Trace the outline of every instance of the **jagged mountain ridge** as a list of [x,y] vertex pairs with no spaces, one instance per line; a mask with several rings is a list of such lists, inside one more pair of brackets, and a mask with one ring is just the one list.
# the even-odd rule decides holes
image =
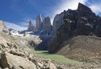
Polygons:
[[42,43],[37,46],[36,49],[40,49],[45,50],[47,49],[48,41],[51,37],[51,34],[53,30],[52,27],[50,19],[50,17],[48,17],[42,18],[41,16],[37,16],[36,18],[36,22],[34,26],[30,20],[28,28],[25,32],[25,33],[28,32],[32,32],[30,34],[34,35],[32,34],[40,36],[41,40],[42,38]]
[[[30,32],[28,31],[32,31],[32,35],[34,32],[34,34],[39,35],[42,40],[43,40],[42,44],[40,44],[38,48],[41,49],[47,49],[48,45],[49,42],[49,49],[52,49],[52,45],[54,49],[55,46],[58,51],[58,48],[60,49],[61,48],[57,47],[59,44],[60,46],[62,42],[69,39],[70,38],[71,38],[78,35],[93,35],[101,37],[99,36],[101,36],[101,32],[100,28],[101,26],[100,21],[101,23],[101,18],[94,13],[93,13],[91,9],[84,5],[80,3],[79,4],[77,10],[73,10],[69,9],[68,11],[65,11],[55,16],[53,23],[53,27],[51,24],[50,19],[49,17],[46,17],[42,20],[41,16],[38,16],[36,19],[36,27],[34,26],[33,25],[30,21],[29,23],[28,30],[26,31]],[[56,44],[56,46],[55,45],[53,44]],[[58,35],[60,36],[57,36]],[[55,42],[56,40],[56,43]]]
[[62,44],[63,43],[68,40],[79,35],[94,36],[100,37],[101,35],[101,17],[97,16],[96,14],[91,11],[91,9],[84,5],[80,3],[79,2],[77,10],[70,10],[70,9],[67,11],[65,11],[60,14],[56,15],[56,17],[54,19],[53,28],[55,31],[51,40],[48,47],[49,47],[48,50],[50,53],[54,53],[58,51],[63,47]]
[[[97,59],[101,59],[101,52],[100,54],[101,48],[101,37],[100,39],[101,33],[101,17],[100,17],[96,15],[86,6],[80,3],[79,2],[78,9],[76,10],[71,10],[65,11],[60,14],[57,15],[54,20],[53,27],[51,26],[50,22],[50,18],[48,17],[43,20],[44,26],[45,27],[40,26],[42,25],[40,17],[36,20],[40,20],[36,22],[41,22],[39,23],[38,23],[38,27],[35,31],[34,29],[35,27],[31,23],[30,21],[28,30],[23,33],[30,32],[30,31],[32,32],[27,34],[31,34],[25,37],[23,36],[19,37],[17,36],[13,36],[5,33],[5,34],[0,33],[0,39],[1,37],[0,46],[0,68],[17,69],[29,69],[27,68],[34,69],[63,69],[60,67],[58,67],[51,62],[52,61],[44,60],[37,60],[40,58],[36,57],[37,58],[36,60],[33,54],[32,54],[33,52],[28,48],[31,45],[31,46],[35,46],[35,44],[33,44],[34,40],[36,40],[34,36],[33,38],[30,36],[32,36],[34,32],[42,38],[43,38],[44,42],[43,45],[40,44],[41,47],[43,48],[48,45],[47,44],[49,41],[49,45],[48,49],[49,53],[58,53],[70,58],[75,59],[87,61],[87,59],[92,59],[96,60]],[[85,67],[87,66],[83,64],[78,68],[93,68],[93,69],[97,68],[96,66],[89,66]],[[72,69],[76,67],[77,69],[78,67],[79,66],[74,66],[74,67],[70,65],[68,65],[68,69],[69,67]],[[100,65],[97,67],[100,68]],[[45,46],[44,44],[45,42],[46,44]],[[31,42],[30,39],[32,39]],[[2,24],[2,26],[1,29],[3,26]],[[49,29],[51,28],[52,30]],[[37,44],[36,41],[35,43]],[[37,34],[36,32],[37,30]],[[30,38],[28,38],[29,36]],[[29,46],[27,47],[25,46]],[[66,67],[65,69],[67,69]],[[50,32],[51,31],[53,32]],[[28,39],[25,39],[26,38]],[[46,39],[47,38],[49,39]],[[45,39],[47,40],[44,40]],[[50,40],[51,39],[53,40]]]
[[44,33],[42,32],[49,33],[52,31],[52,27],[50,19],[50,17],[41,18],[43,17],[40,16],[42,15],[36,17],[36,18],[34,26],[33,24],[30,20],[29,23],[27,31],[33,31],[34,34],[37,34],[35,33],[39,34]]

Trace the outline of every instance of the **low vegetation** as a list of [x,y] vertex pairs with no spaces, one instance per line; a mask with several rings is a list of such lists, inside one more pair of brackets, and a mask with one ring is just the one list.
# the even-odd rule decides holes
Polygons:
[[49,54],[48,51],[36,51],[37,56],[42,57],[40,58],[51,59],[53,61],[57,62],[57,63],[70,64],[75,64],[80,63],[80,62],[66,58],[64,56],[55,54]]

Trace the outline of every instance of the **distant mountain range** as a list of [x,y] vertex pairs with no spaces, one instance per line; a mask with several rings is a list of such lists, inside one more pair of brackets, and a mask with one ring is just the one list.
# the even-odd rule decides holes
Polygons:
[[18,26],[18,25],[7,23],[6,24],[7,27],[16,28],[20,28],[21,31],[17,32],[19,33],[13,31],[13,33],[27,35],[25,34],[36,35],[41,36],[39,37],[43,40],[42,42],[38,47],[37,45],[37,49],[49,49],[50,54],[51,53],[54,53],[58,51],[60,48],[61,50],[61,44],[65,41],[70,39],[76,36],[83,35],[90,36],[94,36],[101,37],[101,17],[97,16],[95,13],[94,14],[90,8],[80,3],[79,2],[77,10],[73,10],[69,9],[66,11],[65,10],[59,14],[56,15],[53,21],[53,25],[51,25],[51,22],[49,17],[41,17],[41,15],[37,16],[35,20],[35,24],[34,24],[30,21],[29,20],[28,26],[27,28]]

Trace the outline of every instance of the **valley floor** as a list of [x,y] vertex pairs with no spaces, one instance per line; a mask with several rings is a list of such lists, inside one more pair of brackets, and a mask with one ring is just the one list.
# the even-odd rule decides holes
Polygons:
[[65,64],[77,64],[81,62],[79,62],[74,60],[68,59],[61,55],[55,54],[49,54],[48,51],[36,51],[36,54],[40,57],[47,59],[50,59],[55,62]]
[[54,63],[59,67],[61,67],[58,69],[101,69],[101,63],[99,62],[81,62],[71,59],[65,57],[61,55],[53,54],[49,54],[48,51],[36,51],[37,56],[44,59],[50,60]]

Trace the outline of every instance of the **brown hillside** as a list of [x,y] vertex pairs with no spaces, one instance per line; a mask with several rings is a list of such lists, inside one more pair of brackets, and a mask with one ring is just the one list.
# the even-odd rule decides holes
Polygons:
[[101,38],[93,36],[78,36],[73,38],[68,42],[70,43],[66,44],[65,45],[59,52],[58,50],[58,53],[70,58],[80,60],[87,60],[91,59],[89,60],[96,59],[101,59]]

